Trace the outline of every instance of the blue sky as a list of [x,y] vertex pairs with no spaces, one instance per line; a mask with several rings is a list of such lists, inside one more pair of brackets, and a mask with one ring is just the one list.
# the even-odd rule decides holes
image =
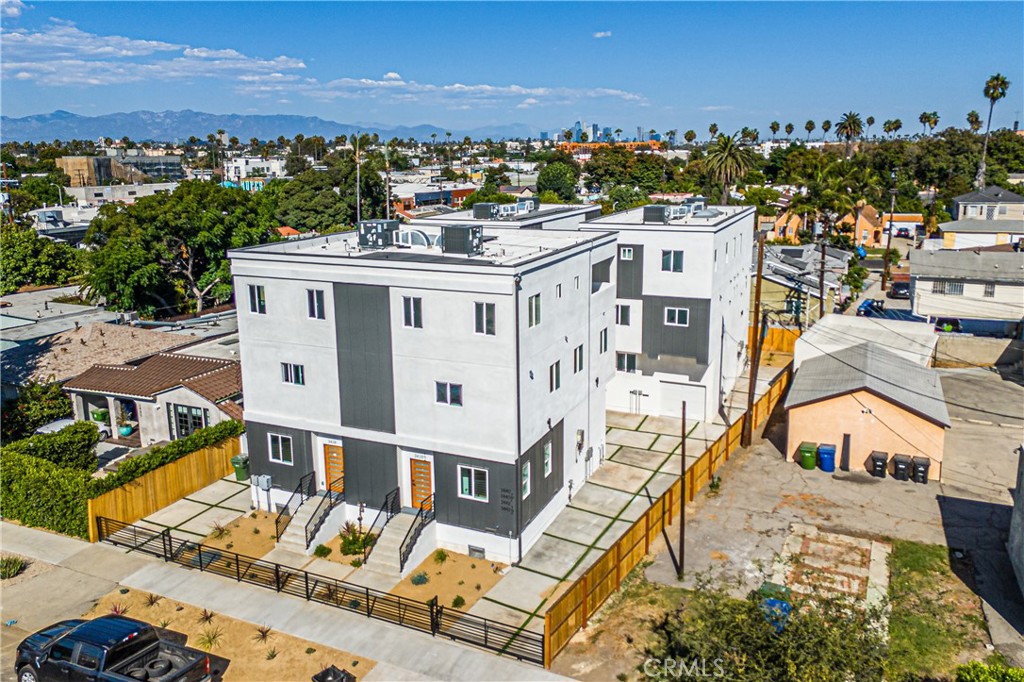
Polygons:
[[995,126],[1010,125],[1024,107],[1024,3],[599,3],[538,3],[70,2],[2,1],[2,114],[13,117],[64,109],[85,115],[135,110],[193,109],[212,112],[314,115],[343,122],[371,122],[389,125],[430,123],[457,130],[516,122],[553,130],[582,119],[633,132],[636,127],[704,131],[713,120],[726,132],[748,124],[767,136],[769,121],[794,122],[799,132],[807,119],[836,121],[848,109],[883,120],[898,117],[914,132],[921,110],[939,111],[941,125],[962,125],[969,109],[988,113],[981,86],[990,73],[1002,72],[1012,83],[1007,101],[996,107]]

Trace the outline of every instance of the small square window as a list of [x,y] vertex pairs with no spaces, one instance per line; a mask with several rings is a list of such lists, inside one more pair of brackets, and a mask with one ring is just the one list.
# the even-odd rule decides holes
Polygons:
[[678,273],[683,272],[683,258],[684,252],[677,250],[662,250],[662,271]]
[[984,283],[984,297],[991,298],[995,296],[996,285],[993,283]]
[[460,497],[484,502],[488,502],[488,471],[485,469],[461,465],[458,468],[459,485],[458,496]]
[[475,305],[475,334],[495,335],[495,303],[485,303],[477,302]]
[[270,461],[282,464],[293,465],[292,437],[276,434],[268,434],[269,444],[270,448],[269,453],[269,457]]
[[633,261],[633,247],[620,247],[619,256],[621,261]]
[[616,367],[617,371],[632,373],[636,373],[636,362],[637,358],[636,354],[628,353],[616,353]]
[[616,324],[623,326],[630,326],[630,306],[620,304],[616,306]]
[[454,406],[463,406],[463,393],[461,384],[451,384],[444,382],[435,382],[435,399],[438,404],[448,404]]
[[688,322],[689,310],[685,308],[665,308],[665,325],[670,326],[677,326],[684,327],[688,326]]
[[304,385],[304,366],[299,364],[287,363],[281,363],[282,382],[297,385]]

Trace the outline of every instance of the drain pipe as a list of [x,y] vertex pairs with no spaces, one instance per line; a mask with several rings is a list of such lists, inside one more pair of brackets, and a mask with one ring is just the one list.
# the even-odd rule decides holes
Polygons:
[[521,493],[519,487],[521,447],[522,439],[521,410],[521,390],[520,383],[521,377],[520,354],[520,315],[519,308],[522,275],[517,273],[514,277],[514,311],[515,357],[516,375],[515,384],[516,404],[515,408],[516,418],[516,462],[513,480],[513,495],[515,502],[515,520],[518,549],[518,559],[512,564],[517,567],[522,558]]

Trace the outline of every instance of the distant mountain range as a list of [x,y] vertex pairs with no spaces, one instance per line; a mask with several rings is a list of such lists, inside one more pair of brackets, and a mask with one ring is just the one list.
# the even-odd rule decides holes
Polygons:
[[[300,133],[306,136],[320,135],[330,139],[339,135],[351,135],[358,132],[376,133],[383,139],[393,138],[427,140],[436,132],[438,141],[444,141],[446,129],[426,124],[414,126],[389,126],[372,123],[341,123],[320,118],[291,115],[262,115],[214,114],[189,110],[156,112],[140,111],[92,116],[84,116],[61,110],[50,113],[14,118],[0,115],[0,137],[4,140],[31,141],[110,138],[119,139],[126,136],[135,141],[152,141],[171,142],[185,140],[192,136],[205,140],[207,135],[221,129],[245,142],[254,136],[262,140],[274,139],[282,135],[291,138]],[[467,135],[475,139],[523,138],[537,135],[537,129],[523,124],[511,124],[463,130],[450,129],[453,139],[461,139]]]

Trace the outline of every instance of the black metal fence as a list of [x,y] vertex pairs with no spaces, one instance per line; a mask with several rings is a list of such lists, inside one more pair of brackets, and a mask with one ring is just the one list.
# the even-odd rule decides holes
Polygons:
[[269,562],[173,536],[169,529],[158,530],[97,517],[99,540],[133,551],[137,551],[191,568],[262,587],[416,630],[468,644],[539,665],[544,665],[544,635],[441,606],[433,599],[428,604],[275,563]]
[[430,495],[425,499],[422,502],[414,520],[400,546],[399,554],[400,564],[400,571],[404,570],[405,566],[408,561],[413,549],[423,530],[435,517],[435,513],[433,501],[434,496]]
[[331,511],[345,500],[344,477],[342,476],[330,482],[324,496],[320,498],[317,507],[305,526],[305,545],[308,549]]
[[295,512],[302,503],[307,499],[315,495],[315,483],[313,471],[302,477],[287,502],[280,510],[275,520],[275,527],[276,539],[279,541],[287,527],[290,523]]

